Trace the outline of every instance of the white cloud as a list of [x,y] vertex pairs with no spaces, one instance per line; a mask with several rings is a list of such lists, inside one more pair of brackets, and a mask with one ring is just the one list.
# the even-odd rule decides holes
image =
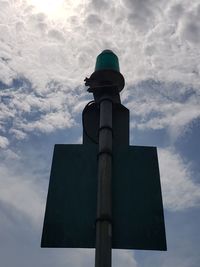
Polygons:
[[9,133],[10,133],[18,140],[22,140],[26,138],[27,136],[28,135],[24,132],[20,130],[16,129],[10,129]]
[[200,185],[195,183],[192,178],[193,174],[190,168],[189,164],[184,163],[181,157],[171,149],[159,149],[158,152],[159,156],[160,170],[161,181],[163,192],[163,198],[165,207],[173,211],[182,210],[200,205]]
[[40,120],[33,122],[28,122],[23,124],[19,124],[19,127],[27,131],[33,131],[33,130],[37,131],[39,130],[40,132],[47,133],[53,132],[56,129],[63,129],[69,127],[70,127],[74,124],[72,119],[70,118],[70,114],[66,114],[66,112],[58,112],[54,113],[52,112],[47,114],[46,114],[40,118]]
[[[73,2],[71,11],[66,1],[63,9],[64,19],[59,19],[59,11],[57,18],[50,18],[43,8],[31,8],[27,1],[4,2],[0,14],[2,25],[1,43],[0,44],[2,56],[8,58],[7,62],[3,61],[4,71],[3,81],[7,82],[18,74],[22,74],[36,86],[42,89],[51,79],[70,82],[70,85],[81,84],[85,75],[93,70],[96,56],[102,49],[109,48],[113,49],[118,53],[123,72],[129,82],[133,83],[142,79],[153,78],[168,81],[177,81],[189,84],[197,85],[199,80],[199,62],[198,58],[199,52],[197,48],[199,27],[197,23],[198,19],[198,1],[193,1],[188,10],[186,1],[167,2],[163,1],[110,1],[108,5],[105,1],[93,1],[85,0],[83,4],[79,1]],[[180,10],[181,15],[177,18],[176,14]],[[192,42],[188,45],[187,40]]]
[[[31,85],[26,87],[26,81],[22,79],[17,80],[22,83],[21,87],[17,89],[12,87],[1,91],[0,96],[2,100],[0,104],[0,117],[2,125],[1,128],[2,132],[8,132],[12,136],[18,140],[22,140],[28,137],[27,133],[33,132],[34,130],[38,132],[49,133],[59,129],[70,128],[76,124],[74,119],[76,107],[80,105],[82,96],[82,92],[78,95],[79,88],[77,91],[69,91],[68,87],[63,87],[63,85],[57,84],[49,84],[45,92],[44,91],[39,94],[32,92]],[[5,141],[5,137],[1,142]]]
[[9,142],[7,138],[3,136],[0,136],[0,147],[2,148],[6,148],[9,144]]
[[44,211],[44,205],[45,197],[44,188],[40,188],[41,184],[37,184],[33,176],[31,180],[32,174],[27,172],[24,168],[24,173],[19,173],[19,170],[16,170],[12,167],[8,168],[7,166],[0,166],[0,177],[1,175],[0,184],[0,201],[5,205],[9,205],[16,211],[21,214],[22,218],[24,216],[33,223],[34,226],[39,227],[41,226],[42,219]]
[[185,16],[181,17],[183,18],[181,22],[180,23],[179,28],[181,35],[182,38],[190,43],[194,45],[198,45],[200,41],[200,27],[198,21],[198,19],[200,15],[200,7],[198,2],[198,4],[194,2],[194,3],[191,4],[190,7],[184,10]]
[[129,91],[128,94],[126,91],[123,97],[127,103],[127,107],[130,108],[131,112],[133,115],[133,119],[131,123],[131,127],[136,127],[141,130],[146,130],[151,129],[155,130],[160,129],[166,129],[172,142],[185,133],[190,126],[192,122],[196,119],[200,118],[200,109],[199,111],[200,99],[196,93],[193,88],[183,86],[182,84],[178,84],[174,83],[170,84],[153,81],[149,80],[150,81],[142,82],[134,87],[130,87]]
[[[62,12],[57,10],[57,15],[50,16],[46,0],[43,4],[37,1],[19,1],[0,1],[1,7],[0,14],[1,24],[0,53],[0,81],[9,85],[9,89],[4,90],[1,95],[7,98],[7,103],[1,103],[1,116],[4,124],[3,131],[7,131],[8,125],[13,125],[13,131],[9,130],[18,138],[23,138],[24,131],[36,129],[43,132],[51,132],[58,128],[71,127],[73,123],[72,112],[79,112],[77,101],[85,97],[86,91],[83,85],[83,79],[93,71],[97,54],[105,48],[111,48],[116,52],[120,60],[121,71],[125,76],[127,84],[126,92],[128,105],[137,116],[144,116],[137,125],[140,129],[155,129],[168,128],[172,137],[177,137],[184,127],[199,116],[199,75],[200,71],[198,42],[199,28],[198,20],[200,7],[197,0],[192,3],[188,9],[188,1],[153,1],[149,0],[137,1],[99,1],[63,1],[58,4],[62,6]],[[159,87],[153,99],[146,88],[143,96],[137,92],[133,102],[130,97],[135,94],[130,90],[142,81],[154,80],[166,84],[171,84],[171,90]],[[173,99],[182,94],[179,86],[177,94],[172,93],[178,89],[172,87],[176,83],[181,84],[184,89],[192,86],[195,93],[196,100],[189,100],[185,103],[180,103]],[[11,84],[13,78],[24,79],[20,89],[14,91],[15,85]],[[161,96],[167,92],[172,101]],[[76,93],[76,88],[81,85],[83,86]],[[150,116],[157,111],[157,116]],[[64,100],[68,109],[64,105]]]
[[147,0],[123,0],[124,3],[127,8],[128,18],[128,20],[133,27],[134,27],[139,31],[145,32],[149,29],[150,29],[154,28],[159,19],[162,14],[162,10],[166,8],[166,3],[165,1]]
[[122,267],[126,266],[137,267],[138,265],[134,257],[134,253],[133,251],[121,250],[113,250],[112,254],[113,258],[113,266],[118,267]]

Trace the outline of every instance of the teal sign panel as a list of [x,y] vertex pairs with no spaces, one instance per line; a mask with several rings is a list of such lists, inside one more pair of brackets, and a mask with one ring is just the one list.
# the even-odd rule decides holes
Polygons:
[[[120,249],[166,250],[166,242],[162,199],[157,154],[156,147],[130,146],[121,146],[113,150],[112,204],[113,208],[113,239],[112,247]],[[95,227],[97,199],[97,146],[93,145],[55,145],[49,187],[46,208],[43,230],[41,247],[95,248]]]

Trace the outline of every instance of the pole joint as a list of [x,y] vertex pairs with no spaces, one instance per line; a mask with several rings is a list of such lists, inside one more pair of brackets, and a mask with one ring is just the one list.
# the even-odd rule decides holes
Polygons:
[[97,217],[95,221],[96,223],[105,221],[111,224],[112,226],[112,217],[109,215],[105,215],[107,214],[103,215],[99,216],[101,217]]
[[105,154],[110,156],[113,157],[112,151],[108,149],[107,150],[103,150],[101,151],[97,154],[97,158],[98,158],[102,155]]

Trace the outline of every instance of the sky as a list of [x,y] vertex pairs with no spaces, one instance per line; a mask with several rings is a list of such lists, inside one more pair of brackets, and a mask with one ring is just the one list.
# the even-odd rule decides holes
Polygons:
[[200,237],[199,233],[200,217],[200,162],[199,158],[200,148],[200,54],[199,50],[200,40],[200,4],[198,0],[114,0],[107,1],[101,0],[0,0],[0,160],[0,258],[2,267],[21,266],[62,267],[66,266],[87,267],[94,266],[94,250],[82,249],[48,249],[40,248],[40,243],[53,149],[55,144],[74,144],[82,142],[81,113],[86,103],[92,100],[92,95],[88,93],[84,85],[84,79],[94,71],[96,56],[104,49],[112,49],[119,57],[121,73],[125,76],[126,85],[121,94],[122,103],[130,110],[130,145],[157,146],[164,206],[166,233],[168,248],[167,252],[131,250],[113,250],[113,267],[144,267],[200,267]]

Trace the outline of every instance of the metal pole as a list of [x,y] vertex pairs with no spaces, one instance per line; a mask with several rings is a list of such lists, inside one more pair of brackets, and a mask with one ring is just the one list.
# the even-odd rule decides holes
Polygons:
[[98,178],[97,201],[97,209],[96,232],[96,240],[95,263],[95,267],[111,267],[112,251],[112,201],[111,189],[112,169],[112,102],[109,96],[103,98],[100,103],[100,116],[99,139],[99,145],[98,168]]

